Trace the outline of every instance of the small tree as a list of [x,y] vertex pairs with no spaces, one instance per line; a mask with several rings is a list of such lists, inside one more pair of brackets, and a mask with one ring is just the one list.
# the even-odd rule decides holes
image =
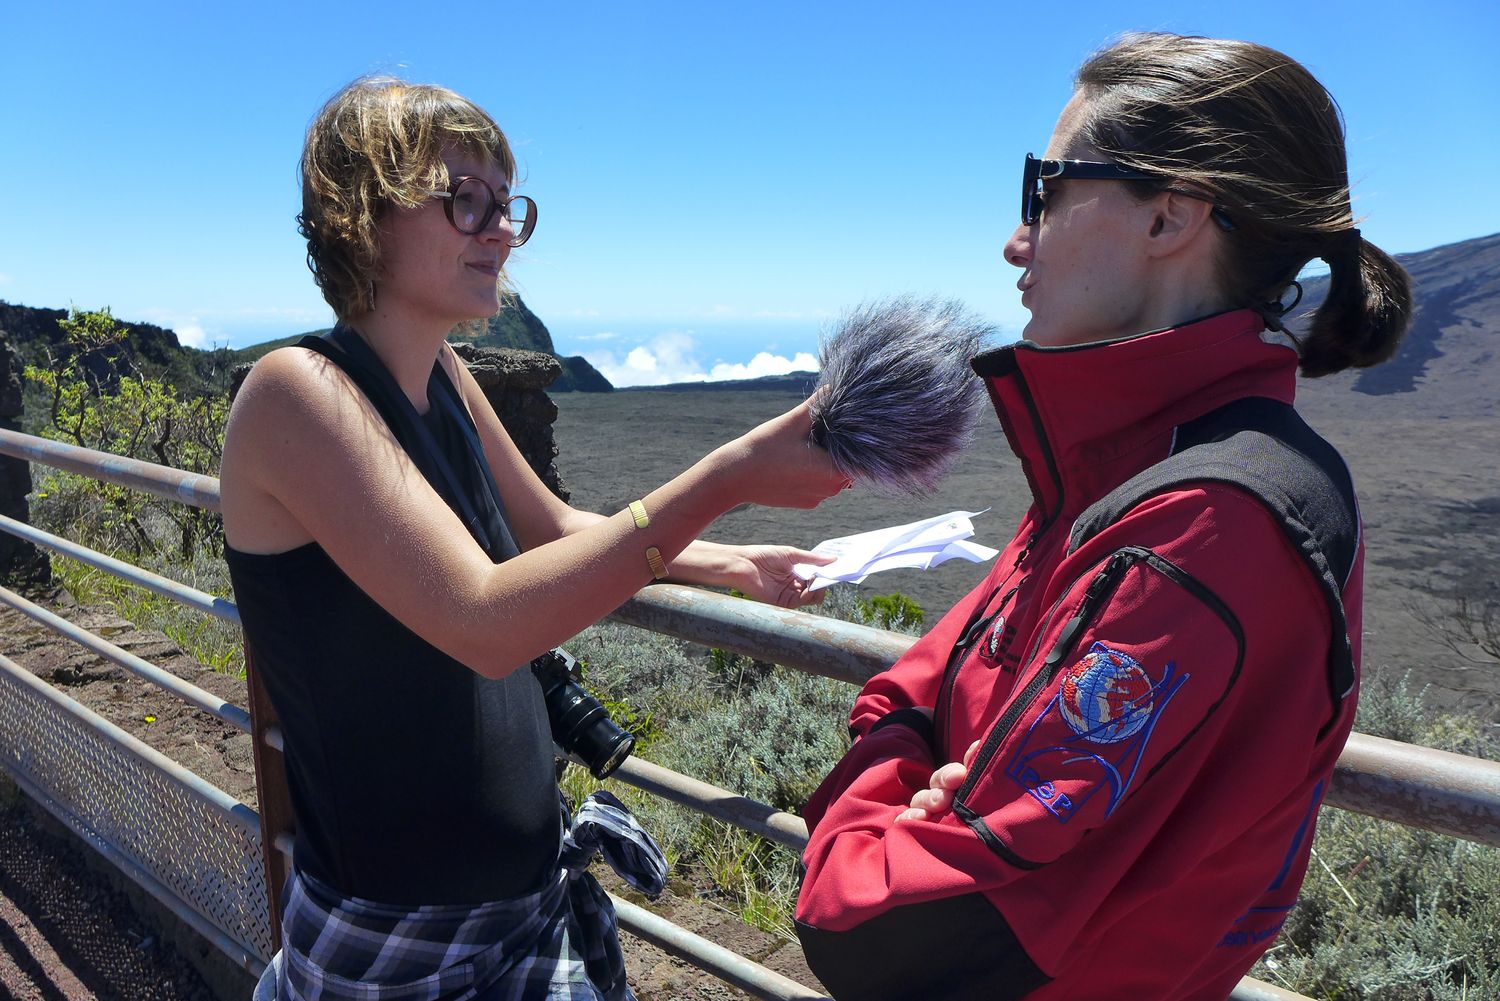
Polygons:
[[1472,664],[1492,666],[1500,662],[1500,582],[1491,579],[1485,586],[1453,594],[1445,601],[1410,599],[1405,602],[1406,608],[1425,628],[1436,641],[1462,659]]
[[[172,384],[140,375],[120,348],[128,332],[106,309],[95,311],[71,310],[68,319],[58,321],[66,339],[55,349],[47,348],[47,366],[27,366],[25,376],[40,386],[49,404],[50,423],[40,431],[44,436],[100,451],[153,462],[200,474],[217,474],[229,402],[223,397],[182,397]],[[189,561],[201,546],[217,555],[223,547],[219,517],[211,512],[154,498],[150,495],[67,473],[49,473],[38,487],[38,519],[69,526],[99,548],[128,551],[136,558],[170,544],[182,561]]]

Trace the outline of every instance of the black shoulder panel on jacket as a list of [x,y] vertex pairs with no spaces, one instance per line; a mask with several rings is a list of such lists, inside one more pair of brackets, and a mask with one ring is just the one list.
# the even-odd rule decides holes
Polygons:
[[798,921],[795,926],[809,966],[838,1001],[909,1001],[915,997],[937,1001],[1017,1001],[1050,980],[1029,958],[1004,918],[981,893],[974,893],[911,905],[898,906],[848,931],[831,932]]
[[1303,557],[1325,597],[1334,631],[1328,661],[1330,690],[1337,715],[1338,705],[1354,684],[1354,668],[1342,597],[1357,554],[1359,531],[1356,502],[1349,470],[1336,450],[1311,429],[1290,405],[1264,398],[1247,398],[1233,402],[1178,428],[1171,456],[1135,475],[1082,513],[1070,532],[1070,553],[1146,499],[1190,482],[1213,481],[1234,485],[1253,495],[1273,514],[1293,548]]

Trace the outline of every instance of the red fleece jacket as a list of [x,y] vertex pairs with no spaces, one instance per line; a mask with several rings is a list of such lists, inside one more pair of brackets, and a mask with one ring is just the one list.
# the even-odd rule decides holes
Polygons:
[[[1146,500],[1071,554],[1067,550],[1071,523],[1090,503],[1170,453],[1176,427],[1244,396],[1292,402],[1297,355],[1247,310],[1165,331],[1084,347],[1045,349],[1023,342],[977,361],[1035,501],[989,576],[890,669],[867,682],[850,715],[855,744],[806,805],[810,836],[797,918],[811,964],[839,997],[1133,998],[1222,1000],[1271,942],[1295,901],[1308,860],[1316,811],[1352,722],[1356,693],[1336,702],[1328,680],[1330,614],[1314,577],[1264,505],[1231,485],[1196,483]],[[892,823],[938,766],[960,759],[976,739],[983,745],[950,813],[929,821]],[[1342,596],[1357,665],[1362,585],[1362,550],[1358,550]],[[929,728],[911,707],[936,707]]]

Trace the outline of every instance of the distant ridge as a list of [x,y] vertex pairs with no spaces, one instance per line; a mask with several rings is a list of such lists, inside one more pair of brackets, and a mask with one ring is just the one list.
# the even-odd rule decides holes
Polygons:
[[[1298,406],[1336,408],[1350,393],[1381,404],[1371,416],[1409,416],[1500,417],[1500,234],[1494,234],[1396,257],[1413,276],[1416,307],[1413,323],[1395,358],[1381,366],[1302,382]],[[187,392],[222,391],[232,366],[251,361],[280,346],[295,342],[301,334],[240,349],[200,350],[180,345],[171,329],[120,318],[131,332],[125,348],[149,374],[161,375]],[[546,325],[517,297],[490,321],[482,333],[465,338],[480,346],[515,347],[557,355]],[[43,347],[62,340],[57,323],[67,312],[0,302],[0,327],[26,362],[38,357]],[[714,391],[811,391],[817,373],[796,373],[755,379],[629,387],[630,391],[691,392]],[[564,371],[550,391],[608,391],[614,387],[582,357],[560,358]],[[1294,334],[1326,296],[1327,278],[1305,282],[1305,295],[1290,326]]]
[[[181,345],[174,331],[149,323],[119,320],[128,330],[123,342],[108,352],[110,362],[126,360],[144,375],[166,381],[190,396],[224,391],[228,384],[228,372],[237,362],[236,353],[227,349],[205,351]],[[67,310],[30,307],[0,300],[0,336],[13,347],[24,364],[45,364],[47,354],[66,340],[58,322],[69,317]]]
[[[240,349],[218,348],[207,351],[181,345],[173,331],[152,324],[116,317],[130,332],[120,353],[129,355],[147,374],[164,378],[188,393],[223,392],[229,384],[229,373],[237,366],[252,363],[273,350],[296,343],[304,336],[324,334],[327,327],[259,343]],[[473,335],[454,335],[454,339],[486,347],[509,348],[538,351],[557,357],[547,326],[516,296],[488,322],[484,331]],[[0,328],[26,363],[39,361],[46,348],[64,340],[58,321],[67,317],[67,310],[23,306],[0,301]],[[614,389],[608,380],[581,356],[558,358],[564,370],[548,391],[608,392]]]
[[[1331,405],[1348,392],[1380,398],[1385,416],[1500,416],[1500,233],[1417,252],[1395,256],[1412,276],[1415,308],[1413,320],[1395,357],[1378,366],[1300,382],[1299,404]],[[1327,295],[1328,279],[1323,276],[1304,283],[1304,298],[1289,328],[1297,333]]]
[[615,387],[582,356],[561,357],[557,355],[550,333],[543,323],[517,295],[506,300],[505,306],[488,321],[483,332],[475,335],[455,334],[454,339],[468,342],[480,347],[507,348],[538,351],[557,357],[563,366],[562,374],[548,388],[548,392],[607,392]]
[[[562,365],[562,375],[548,388],[548,392],[607,392],[614,389],[606,378],[581,356],[563,358],[556,355],[550,333],[543,322],[525,304],[518,295],[510,298],[499,312],[488,320],[483,330],[477,333],[454,332],[451,339],[481,347],[538,351],[558,358]],[[233,353],[237,364],[252,363],[272,350],[295,343],[304,336],[324,334],[327,327],[242,348]]]

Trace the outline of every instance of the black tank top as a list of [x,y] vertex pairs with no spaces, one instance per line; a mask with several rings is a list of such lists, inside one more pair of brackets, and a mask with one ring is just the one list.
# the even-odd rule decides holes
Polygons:
[[[539,684],[524,666],[501,680],[486,679],[416,636],[356,587],[315,542],[284,553],[259,555],[224,549],[253,662],[282,721],[289,788],[297,823],[295,865],[348,895],[396,905],[482,902],[526,893],[554,874],[560,842],[560,817],[549,726]],[[455,504],[447,484],[433,484],[463,519],[485,521],[483,498],[488,466],[475,466],[473,426],[440,364],[429,379],[430,410],[421,419],[467,497]],[[386,417],[408,454],[417,450],[413,429]],[[496,529],[491,511],[489,529],[505,537],[485,548],[515,551],[506,528]],[[430,455],[417,465],[433,480]],[[374,400],[383,413],[397,401]]]

